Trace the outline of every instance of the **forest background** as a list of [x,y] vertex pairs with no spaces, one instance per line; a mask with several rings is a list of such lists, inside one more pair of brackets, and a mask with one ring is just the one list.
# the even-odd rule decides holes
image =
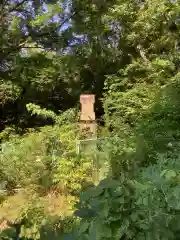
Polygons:
[[[0,5],[1,10],[0,19],[0,131],[1,142],[0,165],[0,217],[1,239],[33,240],[37,239],[124,240],[132,239],[139,240],[151,239],[178,240],[180,232],[180,168],[179,157],[180,135],[180,74],[179,70],[180,58],[180,0],[59,0],[1,0]],[[95,111],[99,122],[98,138],[103,140],[98,142],[98,149],[92,154],[76,154],[76,138],[81,137],[77,128],[79,105],[79,96],[83,93],[91,93],[96,95]],[[101,175],[99,183],[93,180],[93,159],[98,162]]]

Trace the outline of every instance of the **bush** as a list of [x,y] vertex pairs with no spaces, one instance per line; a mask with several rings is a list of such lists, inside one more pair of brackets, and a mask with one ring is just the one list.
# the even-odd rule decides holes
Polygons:
[[[12,135],[5,134],[5,138],[2,144],[2,150],[0,154],[0,170],[1,196],[1,209],[0,218],[8,220],[11,226],[8,231],[3,231],[2,236],[7,237],[18,235],[25,239],[38,239],[44,236],[42,231],[43,227],[48,224],[53,215],[58,214],[57,219],[59,219],[59,224],[64,226],[60,232],[69,231],[65,229],[70,227],[73,220],[71,222],[72,208],[77,194],[92,181],[92,163],[89,157],[82,156],[76,156],[76,127],[69,118],[69,113],[63,113],[62,118],[56,115],[57,123],[53,126],[47,126],[30,132],[22,136],[14,134]],[[51,224],[51,233],[56,235],[56,230],[53,228],[55,223]],[[63,204],[57,203],[57,200],[64,200]],[[53,212],[50,208],[55,202],[55,204]],[[72,111],[70,111],[70,117],[72,117]],[[68,121],[65,125],[65,119]],[[69,214],[69,221],[67,218]]]
[[110,179],[103,180],[97,187],[93,188],[81,195],[81,199],[78,205],[79,209],[76,214],[82,218],[82,221],[77,235],[77,239],[94,239],[98,240],[105,239],[117,240],[124,239],[174,239],[172,240],[178,239],[180,226],[179,225],[180,216],[179,215],[179,209],[180,189],[179,185],[180,179],[180,171],[179,156],[175,153],[174,158],[171,159],[164,155],[160,155],[156,165],[139,169],[135,177],[131,180],[127,178],[121,178],[121,181]]

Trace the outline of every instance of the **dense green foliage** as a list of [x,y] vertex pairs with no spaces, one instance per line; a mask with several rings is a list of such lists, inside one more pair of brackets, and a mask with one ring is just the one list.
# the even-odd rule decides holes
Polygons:
[[[1,10],[0,25],[0,99],[1,119],[0,188],[0,239],[33,240],[37,239],[110,240],[143,240],[147,239],[178,240],[180,232],[180,190],[179,185],[180,179],[179,149],[180,145],[180,80],[179,66],[180,28],[179,22],[180,8],[180,1],[160,0],[112,0],[91,1],[83,0],[62,1],[50,0],[43,1],[37,0],[7,0],[0,3]],[[93,151],[88,144],[81,154],[76,155],[76,139],[82,137],[77,128],[79,101],[80,93],[96,93],[96,116],[102,118],[104,123],[98,133],[97,148]],[[98,184],[97,180],[97,166],[100,172]]]

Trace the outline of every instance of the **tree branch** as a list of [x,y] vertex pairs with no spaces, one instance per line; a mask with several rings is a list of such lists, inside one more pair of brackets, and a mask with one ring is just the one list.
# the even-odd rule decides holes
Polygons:
[[[75,13],[74,11],[71,15],[64,19],[62,23],[61,22],[60,26],[58,26],[53,30],[55,31],[61,28],[67,21],[71,19],[71,16],[72,18],[75,14]],[[35,36],[37,37],[42,37],[50,34],[48,33],[50,32],[46,32],[44,33],[40,33]]]
[[26,39],[20,43],[16,46],[7,48],[6,50],[6,48],[2,48],[0,52],[0,62],[4,61],[10,54],[15,53],[20,50],[23,46],[24,45],[27,43],[27,39]]
[[18,3],[11,8],[10,8],[8,12],[12,12],[16,10],[26,2],[28,1],[26,0],[22,0],[22,1]]
[[20,8],[13,11],[17,12],[26,13],[30,15],[31,15],[31,12],[25,9],[22,9]]
[[[20,43],[15,46],[9,46],[9,48],[3,49],[0,50],[0,62],[1,62],[6,59],[9,55],[13,54],[21,50],[25,44],[26,44],[28,40],[27,40],[29,36],[37,38],[40,38],[49,35],[49,31],[45,32],[37,33],[33,32],[30,28],[29,30],[29,34],[22,39],[21,43]],[[64,19],[60,25],[56,27],[53,31],[55,31],[59,29],[69,20],[76,14],[76,11],[73,12],[73,13],[68,16],[68,17]],[[28,0],[22,0],[22,1],[12,8],[11,11],[14,11],[24,3]]]

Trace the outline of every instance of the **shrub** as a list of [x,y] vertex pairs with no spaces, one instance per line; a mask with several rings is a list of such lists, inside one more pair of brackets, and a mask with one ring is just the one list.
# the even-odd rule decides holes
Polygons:
[[[71,195],[76,195],[87,185],[92,181],[92,163],[89,157],[81,155],[76,156],[76,126],[68,117],[68,113],[64,113],[62,117],[57,117],[57,123],[53,126],[47,126],[30,132],[23,136],[17,135],[7,135],[2,144],[2,150],[0,154],[0,170],[1,196],[1,212],[0,217],[4,216],[4,218],[10,222],[12,226],[9,230],[2,233],[5,236],[11,238],[11,232],[16,235],[18,231],[20,236],[25,239],[38,239],[43,236],[42,229],[52,217],[50,213],[47,198],[50,197],[56,200],[58,194],[63,196],[66,203],[66,212],[61,210],[57,207],[55,213],[60,217],[59,222],[64,225],[64,229],[70,225],[71,220],[66,219],[67,215],[72,213],[72,206],[76,198]],[[7,209],[10,202],[13,204]],[[52,223],[52,231],[55,231]],[[72,110],[69,115],[72,117]],[[62,213],[65,217],[62,219]],[[66,123],[65,125],[65,119],[67,119]],[[13,229],[17,230],[15,233]]]
[[165,155],[160,155],[156,164],[148,167],[139,169],[134,178],[131,180],[127,178],[121,178],[121,181],[110,179],[105,179],[96,187],[82,194],[80,203],[77,205],[80,209],[75,213],[82,218],[82,221],[77,235],[77,239],[94,239],[98,240],[105,239],[117,240],[124,239],[163,239],[173,240],[178,239],[180,226],[179,225],[180,216],[179,213],[180,186],[179,188],[180,176],[180,171],[179,156],[175,153],[174,157],[170,158]]

